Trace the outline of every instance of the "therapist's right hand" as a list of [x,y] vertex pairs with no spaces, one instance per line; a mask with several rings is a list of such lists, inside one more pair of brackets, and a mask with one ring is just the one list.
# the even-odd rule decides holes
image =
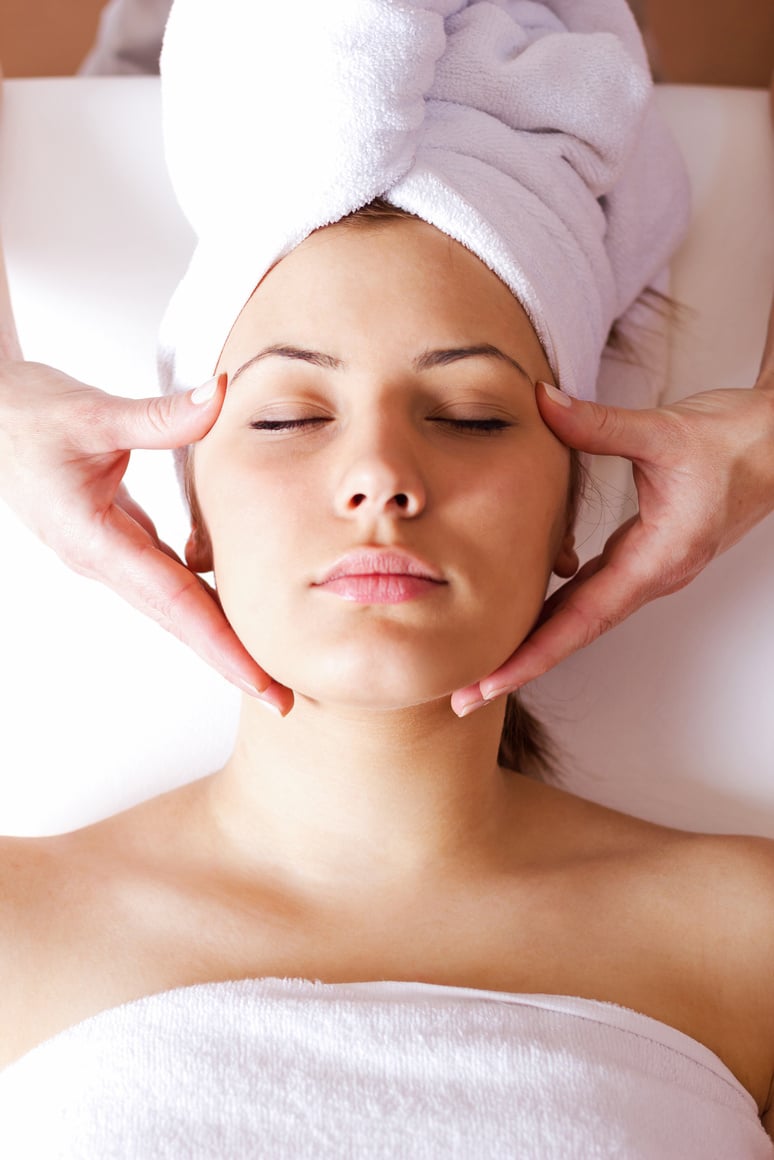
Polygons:
[[160,540],[152,520],[130,495],[122,481],[133,449],[170,449],[198,441],[210,430],[220,411],[225,393],[225,375],[221,376],[209,401],[192,402],[192,393],[135,400],[116,397],[82,383],[44,364],[12,360],[0,362],[0,497],[75,572],[103,583],[189,646],[233,684],[286,714],[293,705],[293,691],[273,681],[251,658],[228,623],[214,590],[185,565],[171,548]]

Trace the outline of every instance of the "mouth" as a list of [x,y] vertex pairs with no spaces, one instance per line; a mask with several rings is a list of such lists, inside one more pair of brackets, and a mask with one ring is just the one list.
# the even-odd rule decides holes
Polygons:
[[359,603],[399,603],[437,592],[448,584],[433,566],[411,554],[392,549],[388,551],[364,550],[349,553],[337,561],[313,586],[347,601]]

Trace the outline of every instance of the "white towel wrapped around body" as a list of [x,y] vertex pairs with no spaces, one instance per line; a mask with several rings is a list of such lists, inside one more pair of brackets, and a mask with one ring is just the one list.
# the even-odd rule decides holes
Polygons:
[[686,229],[689,209],[688,183],[680,153],[653,102],[652,83],[639,30],[624,0],[285,0],[274,6],[245,0],[175,0],[167,27],[161,61],[165,143],[172,184],[198,238],[196,253],[164,316],[160,339],[160,368],[164,390],[187,389],[210,377],[231,326],[263,275],[315,229],[330,224],[378,196],[418,215],[471,249],[509,286],[529,314],[560,385],[571,394],[593,398],[602,353],[612,323],[659,277]]
[[405,982],[326,984],[300,979],[260,978],[185,987],[140,999],[96,1015],[36,1047],[0,1074],[0,1117],[3,1155],[16,1160],[389,1160],[732,1160],[773,1160],[774,1146],[760,1123],[754,1099],[713,1052],[685,1034],[650,1017],[612,1004],[563,996],[506,993]]

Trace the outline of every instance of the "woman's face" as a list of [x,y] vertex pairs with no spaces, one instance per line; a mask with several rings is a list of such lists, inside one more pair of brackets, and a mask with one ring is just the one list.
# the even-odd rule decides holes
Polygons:
[[[374,228],[327,227],[310,236],[266,275],[234,325],[217,368],[230,374],[226,397],[215,427],[193,450],[193,480],[205,528],[195,528],[187,547],[188,563],[199,571],[214,570],[222,608],[248,651],[274,679],[317,701],[383,709],[404,707],[447,696],[498,668],[530,630],[541,608],[551,570],[570,576],[576,564],[567,525],[569,452],[544,425],[536,408],[533,382],[553,378],[534,330],[512,293],[476,256],[426,222],[399,219]],[[323,583],[326,573],[346,554],[361,549],[399,549],[421,558],[439,579],[412,587],[410,581]],[[498,348],[504,356],[427,356],[484,345]],[[296,348],[319,355],[258,355],[268,347]]]

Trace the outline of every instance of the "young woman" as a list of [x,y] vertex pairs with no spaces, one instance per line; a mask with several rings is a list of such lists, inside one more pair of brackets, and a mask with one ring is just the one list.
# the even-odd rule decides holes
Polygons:
[[[43,839],[3,839],[0,1118],[7,1132],[24,1125],[26,1156],[51,1122],[58,1155],[177,1156],[422,1155],[560,1157],[771,1156],[774,1060],[773,958],[774,844],[767,839],[687,833],[603,808],[551,784],[538,727],[512,702],[495,701],[459,719],[449,695],[494,670],[532,629],[552,574],[571,577],[577,566],[572,531],[581,475],[577,460],[540,419],[534,385],[558,381],[535,323],[507,284],[471,250],[428,221],[377,202],[311,232],[265,272],[225,337],[215,371],[228,377],[225,401],[212,431],[184,455],[193,526],[185,553],[191,569],[214,573],[219,602],[242,643],[294,698],[284,719],[246,694],[233,752],[221,770],[79,831]],[[409,1008],[416,1023],[386,1052],[387,1033]],[[373,1024],[351,1005],[354,994],[376,1004]],[[453,1061],[442,1085],[433,1069],[442,1048]],[[488,1040],[482,1031],[494,1011],[502,1020]],[[340,1039],[325,1036],[327,1003]],[[424,1093],[420,1109],[405,1102],[414,1090]]]
[[460,721],[449,707],[449,692],[498,661],[505,643],[529,632],[551,573],[572,573],[573,472],[570,455],[538,417],[532,384],[553,378],[536,335],[514,295],[474,255],[423,221],[393,215],[340,223],[312,234],[262,280],[227,339],[218,369],[230,376],[226,400],[212,432],[188,453],[194,516],[187,556],[194,569],[214,570],[222,606],[241,639],[296,696],[293,711],[283,720],[246,695],[234,751],[222,770],[80,831],[46,839],[4,839],[2,1057],[6,1064],[90,1016],[165,990],[232,979],[287,978],[339,983],[387,979],[523,995],[565,996],[616,1004],[672,1027],[715,1053],[766,1116],[771,1092],[774,1016],[771,976],[774,846],[768,839],[690,834],[630,817],[509,769],[498,758],[506,706],[498,701]]

